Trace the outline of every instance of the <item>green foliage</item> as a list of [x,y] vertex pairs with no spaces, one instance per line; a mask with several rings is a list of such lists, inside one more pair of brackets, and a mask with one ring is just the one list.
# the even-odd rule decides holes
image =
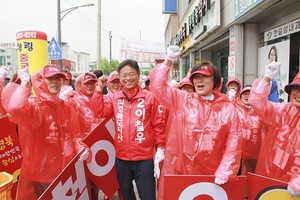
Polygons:
[[117,69],[119,65],[119,61],[115,59],[112,59],[111,62],[111,66],[108,59],[107,58],[103,58],[101,64],[102,68],[101,68],[103,72],[105,75],[109,75],[110,73],[111,72],[115,70],[117,70]]

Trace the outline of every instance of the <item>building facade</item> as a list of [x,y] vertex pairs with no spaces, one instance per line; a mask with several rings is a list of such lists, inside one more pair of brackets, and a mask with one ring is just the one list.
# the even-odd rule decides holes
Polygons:
[[[193,67],[197,63],[201,61],[208,61],[218,67],[224,79],[223,92],[225,92],[225,85],[229,77],[232,76],[239,78],[243,85],[250,84],[258,77],[262,75],[264,68],[269,62],[269,53],[271,49],[275,47],[278,60],[282,65],[280,72],[276,79],[281,89],[292,80],[299,70],[299,48],[300,26],[300,1],[286,0],[192,0],[188,1],[177,1],[178,5],[177,14],[170,14],[166,15],[165,40],[166,45],[177,44],[182,48],[182,53],[178,63],[173,70],[171,76],[177,76],[178,80],[184,78],[189,68]],[[281,97],[287,101],[287,96],[283,93]]]

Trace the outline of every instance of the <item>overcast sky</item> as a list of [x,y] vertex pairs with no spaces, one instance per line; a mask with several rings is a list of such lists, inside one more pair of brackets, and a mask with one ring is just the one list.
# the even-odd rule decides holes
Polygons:
[[[164,43],[164,32],[165,16],[162,12],[162,0],[102,0],[102,45],[101,56],[109,59],[109,31],[112,31],[112,58],[119,59],[120,51],[121,38],[137,39],[141,39],[145,41]],[[16,42],[16,34],[19,30],[35,28],[44,31],[47,35],[49,42],[53,36],[57,39],[57,0],[0,0],[0,43],[9,43]],[[62,41],[69,43],[70,48],[76,51],[90,53],[91,55],[91,61],[96,60],[97,56],[97,10],[98,0],[61,0],[61,11],[72,7],[89,3],[95,3],[95,6],[89,7],[83,7],[68,14],[61,22],[62,32]]]

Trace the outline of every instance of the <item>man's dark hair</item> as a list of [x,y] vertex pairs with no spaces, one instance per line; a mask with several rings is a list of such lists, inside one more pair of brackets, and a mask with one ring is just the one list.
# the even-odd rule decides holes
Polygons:
[[102,70],[96,70],[92,72],[98,77],[96,78],[98,78],[102,76],[103,74]]
[[137,62],[137,61],[130,59],[129,59],[122,61],[119,65],[117,70],[119,74],[120,72],[120,70],[124,67],[128,65],[133,68],[136,69],[137,73],[141,72],[140,71],[139,66]]

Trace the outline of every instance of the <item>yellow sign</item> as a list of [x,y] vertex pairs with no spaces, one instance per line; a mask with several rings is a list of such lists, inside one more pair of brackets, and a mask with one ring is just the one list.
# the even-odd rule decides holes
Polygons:
[[29,70],[31,75],[40,69],[48,63],[48,47],[47,36],[45,32],[34,30],[23,30],[16,33],[17,44],[18,66],[19,69],[26,67],[29,67]]

